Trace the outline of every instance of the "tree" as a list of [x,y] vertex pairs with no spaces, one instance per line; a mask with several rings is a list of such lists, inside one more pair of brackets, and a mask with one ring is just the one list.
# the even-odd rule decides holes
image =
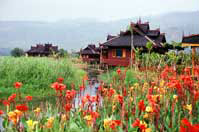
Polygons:
[[11,55],[15,57],[19,57],[25,55],[24,50],[19,48],[15,48],[11,51]]
[[153,50],[153,43],[151,42],[147,42],[146,46],[149,52],[150,55],[152,48]]
[[68,55],[68,54],[67,50],[61,49],[60,49],[58,53],[59,57],[67,57]]

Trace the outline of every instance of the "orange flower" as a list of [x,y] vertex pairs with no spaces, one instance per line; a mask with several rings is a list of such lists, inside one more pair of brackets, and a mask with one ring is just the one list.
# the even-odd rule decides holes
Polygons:
[[14,85],[15,88],[17,89],[21,88],[22,84],[21,82],[15,82]]
[[27,101],[31,101],[32,100],[32,96],[27,96],[25,97]]

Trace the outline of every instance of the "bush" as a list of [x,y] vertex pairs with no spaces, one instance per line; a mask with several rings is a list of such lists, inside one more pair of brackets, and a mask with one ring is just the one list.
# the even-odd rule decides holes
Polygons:
[[14,48],[11,52],[11,55],[15,57],[20,57],[26,54],[24,53],[23,49],[18,48]]
[[49,88],[51,83],[55,82],[58,77],[62,77],[65,79],[64,82],[69,88],[73,82],[76,86],[80,85],[82,79],[85,74],[86,73],[82,70],[72,66],[73,63],[68,59],[69,60],[63,59],[58,59],[56,60],[52,58],[48,58],[44,57],[43,58],[31,57],[21,57],[17,58],[9,57],[0,57],[0,76],[1,74],[0,82],[0,86],[8,87],[12,87],[14,82],[18,81],[23,83],[24,85],[28,85],[28,87],[32,87],[36,89],[45,89]]

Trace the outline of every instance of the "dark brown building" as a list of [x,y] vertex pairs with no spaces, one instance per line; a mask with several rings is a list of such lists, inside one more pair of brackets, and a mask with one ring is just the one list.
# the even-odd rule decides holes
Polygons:
[[164,53],[165,51],[162,44],[166,42],[165,34],[164,33],[160,33],[160,29],[152,30],[151,30],[148,22],[144,23],[143,24],[140,20],[139,22],[130,24],[131,31],[129,30],[127,30],[124,32],[121,31],[119,35],[117,36],[110,36],[110,34],[107,38],[107,41],[104,43],[100,44],[100,46],[102,49],[100,60],[100,63],[105,64],[112,66],[129,66],[129,65],[131,61],[131,52],[132,54],[132,58],[134,62],[134,53],[130,51],[132,46],[136,48],[141,48],[141,47],[145,50],[147,50],[146,46],[147,42],[152,42],[153,46],[153,51],[161,53]]
[[41,45],[43,44],[38,44],[35,46],[31,46],[31,49],[26,52],[28,55],[29,56],[48,56],[54,53],[57,53],[58,51],[58,46],[54,46],[51,44],[47,44]]
[[94,44],[91,44],[87,46],[87,47],[80,51],[81,59],[82,57],[83,62],[92,63],[99,63],[100,61],[100,49],[95,46]]

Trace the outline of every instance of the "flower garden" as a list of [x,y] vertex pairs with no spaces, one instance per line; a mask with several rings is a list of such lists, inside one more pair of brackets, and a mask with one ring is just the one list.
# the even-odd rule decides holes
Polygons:
[[[191,68],[185,67],[179,74],[173,66],[165,66],[162,68],[157,68],[156,70],[150,71],[150,69],[142,70],[131,68],[117,68],[109,73],[108,72],[109,77],[104,79],[102,77],[97,91],[96,96],[89,95],[81,96],[81,91],[84,91],[88,81],[88,77],[84,75],[78,85],[73,82],[67,83],[65,76],[57,76],[57,79],[50,83],[46,89],[50,92],[55,99],[55,102],[42,101],[37,104],[33,104],[35,96],[30,93],[24,94],[22,90],[27,84],[19,80],[7,85],[12,85],[12,93],[7,97],[1,98],[0,113],[0,118],[2,121],[3,130],[7,132],[67,132],[157,132],[199,132],[199,81],[198,83],[199,68],[195,67],[194,72],[196,77],[192,77]],[[78,108],[75,107],[74,98],[75,100],[77,94],[80,94],[80,100],[78,103]]]

